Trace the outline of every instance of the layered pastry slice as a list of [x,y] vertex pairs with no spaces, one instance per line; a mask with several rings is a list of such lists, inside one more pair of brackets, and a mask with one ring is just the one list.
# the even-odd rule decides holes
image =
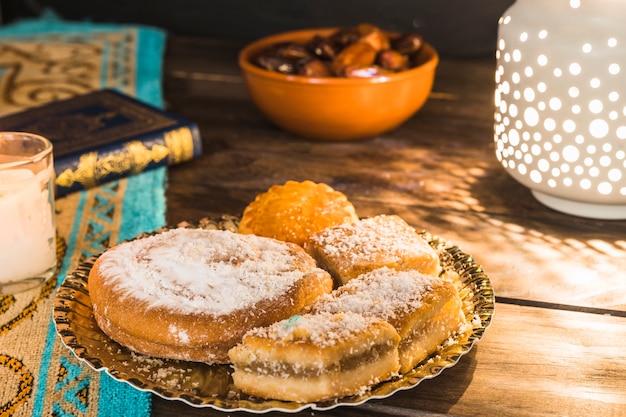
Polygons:
[[232,375],[235,386],[243,392],[258,397],[306,403],[322,401],[365,392],[374,385],[395,375],[399,369],[398,354],[399,336],[393,326],[379,319],[363,316],[356,313],[347,312],[338,314],[326,313],[297,315],[269,326],[250,330],[244,337],[242,342],[230,350],[229,354],[234,370]]
[[402,338],[399,345],[400,372],[404,373],[410,370],[438,349],[443,342],[456,332],[463,330],[466,322],[460,297],[452,284],[438,277],[421,273],[415,270],[401,271],[383,267],[350,280],[347,284],[320,298],[312,305],[311,312],[320,313],[354,312],[365,316],[379,318],[392,324]]
[[398,215],[379,215],[369,218],[363,219],[353,224],[345,224],[327,228],[311,235],[305,244],[305,248],[316,260],[320,266],[332,275],[336,286],[342,285],[357,276],[381,267],[386,267],[402,270],[408,270],[413,269],[429,275],[438,275],[441,270],[440,262],[438,254],[419,233]]

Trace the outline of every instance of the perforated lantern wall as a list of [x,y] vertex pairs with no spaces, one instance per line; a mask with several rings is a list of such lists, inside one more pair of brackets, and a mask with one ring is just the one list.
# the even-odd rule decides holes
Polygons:
[[562,212],[587,217],[613,219],[626,219],[626,0],[517,0],[500,19],[498,31],[494,137],[497,158],[513,177],[528,188],[540,202]]

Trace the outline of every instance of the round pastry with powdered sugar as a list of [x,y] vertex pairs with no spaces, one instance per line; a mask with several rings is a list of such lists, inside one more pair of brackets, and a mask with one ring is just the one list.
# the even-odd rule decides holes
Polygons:
[[105,251],[96,261],[89,275],[88,286],[95,319],[101,329],[115,341],[139,353],[156,357],[213,363],[229,363],[228,350],[241,341],[243,335],[252,328],[269,325],[298,313],[311,304],[320,296],[332,290],[332,279],[328,273],[317,267],[315,262],[299,245],[253,235],[243,235],[222,230],[213,230],[178,228],[120,244]]

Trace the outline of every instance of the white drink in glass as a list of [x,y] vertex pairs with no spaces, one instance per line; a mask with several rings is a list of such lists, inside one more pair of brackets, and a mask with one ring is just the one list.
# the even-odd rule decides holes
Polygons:
[[[53,275],[56,267],[56,234],[54,218],[54,195],[53,191],[54,173],[50,143],[40,136],[14,132],[0,132],[0,294],[16,293],[34,287]],[[23,146],[18,142],[25,142]]]

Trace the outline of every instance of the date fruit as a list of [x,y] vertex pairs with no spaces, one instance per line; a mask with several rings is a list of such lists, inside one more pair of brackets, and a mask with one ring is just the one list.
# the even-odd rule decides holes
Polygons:
[[289,42],[282,42],[269,46],[255,58],[254,63],[258,66],[270,71],[310,77],[373,77],[403,71],[419,64],[419,53],[424,43],[422,35],[418,33],[391,34],[370,23],[361,23],[355,26],[339,28],[327,36],[316,35],[305,43]]

